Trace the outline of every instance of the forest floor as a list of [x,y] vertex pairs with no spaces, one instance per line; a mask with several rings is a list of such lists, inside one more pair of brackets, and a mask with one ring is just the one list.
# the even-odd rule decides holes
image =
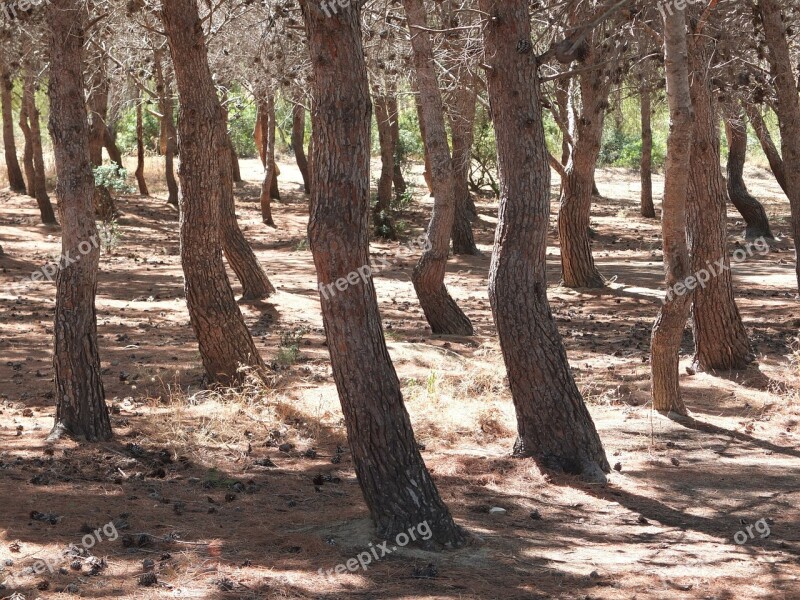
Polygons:
[[[98,334],[106,394],[113,409],[114,441],[101,444],[45,443],[53,418],[51,349],[54,283],[39,282],[14,295],[4,286],[32,273],[60,251],[59,230],[40,226],[32,199],[3,193],[0,205],[0,431],[0,593],[0,597],[181,598],[382,599],[799,599],[800,595],[800,307],[793,283],[793,248],[783,239],[772,252],[734,265],[737,298],[758,364],[735,374],[690,374],[691,332],[686,330],[681,383],[693,418],[683,425],[650,410],[648,344],[663,282],[658,222],[638,216],[638,175],[621,170],[600,170],[592,218],[594,257],[610,284],[599,292],[560,288],[557,237],[551,229],[549,256],[550,299],[574,372],[615,469],[604,486],[587,485],[571,477],[543,476],[530,461],[509,458],[516,426],[486,290],[497,202],[478,198],[477,240],[484,256],[451,258],[446,283],[476,327],[474,338],[432,336],[415,298],[409,275],[416,258],[398,242],[374,241],[371,253],[393,263],[375,279],[386,336],[423,456],[457,522],[473,535],[470,546],[437,554],[400,546],[364,570],[328,576],[324,573],[378,544],[354,475],[322,328],[312,258],[306,242],[307,205],[296,168],[281,163],[282,202],[273,204],[277,230],[261,225],[257,200],[262,171],[257,161],[242,161],[246,185],[237,190],[239,223],[279,291],[265,303],[241,308],[274,378],[269,389],[251,387],[234,394],[202,391],[202,372],[183,297],[176,214],[160,197],[120,197],[117,225],[106,231],[97,296]],[[764,201],[776,232],[788,233],[788,203],[766,171],[747,171],[751,192]],[[423,231],[432,203],[417,187],[416,201],[398,216],[409,240]],[[741,242],[741,224],[729,208],[733,244]],[[36,560],[48,560],[54,572],[33,573]]]

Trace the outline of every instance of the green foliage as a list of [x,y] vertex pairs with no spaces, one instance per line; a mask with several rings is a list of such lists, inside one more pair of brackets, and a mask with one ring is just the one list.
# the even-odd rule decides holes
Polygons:
[[411,108],[405,110],[401,109],[398,121],[399,125],[399,139],[395,159],[402,167],[411,159],[423,160],[424,156],[424,147],[420,132],[416,109]]
[[253,158],[259,156],[253,137],[257,113],[255,102],[251,99],[232,94],[228,97],[228,124],[229,134],[236,154],[241,158]]
[[112,254],[122,238],[122,233],[119,227],[119,223],[116,219],[112,219],[109,221],[101,221],[98,226],[98,231],[101,243],[102,250],[107,254]]
[[276,358],[277,362],[283,366],[289,366],[297,362],[300,352],[299,347],[305,334],[307,333],[307,329],[303,328],[285,331],[281,335],[281,339]]
[[[124,110],[116,125],[117,138],[116,139],[118,147],[123,154],[134,154],[136,151],[136,113],[135,106],[131,106]],[[147,111],[147,103],[143,108],[143,143],[145,147],[154,151],[158,148],[160,129],[159,119]]]
[[127,170],[113,163],[98,166],[93,169],[95,185],[99,187],[104,187],[110,190],[113,190],[119,193],[134,193],[136,190],[127,183]]
[[471,185],[480,189],[490,188],[495,195],[499,195],[499,188],[496,182],[497,165],[496,150],[496,142],[493,127],[487,109],[479,103],[476,113],[474,129],[474,140],[472,152],[472,164],[469,176]]

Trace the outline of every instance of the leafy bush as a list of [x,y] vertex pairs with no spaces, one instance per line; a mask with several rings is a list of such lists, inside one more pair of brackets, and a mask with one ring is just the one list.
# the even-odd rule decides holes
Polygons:
[[93,171],[94,175],[95,185],[99,187],[104,187],[110,190],[113,190],[119,193],[134,193],[135,191],[127,182],[127,170],[113,163],[100,166],[94,167]]

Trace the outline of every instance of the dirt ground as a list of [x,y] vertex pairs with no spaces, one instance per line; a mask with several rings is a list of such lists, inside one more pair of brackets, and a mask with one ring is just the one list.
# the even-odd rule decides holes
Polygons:
[[[648,342],[663,282],[658,223],[638,216],[638,176],[622,170],[600,170],[592,219],[595,258],[610,286],[592,293],[560,288],[556,229],[549,250],[550,298],[572,365],[615,470],[605,486],[586,485],[574,478],[543,476],[530,461],[509,458],[515,424],[486,290],[497,203],[479,198],[476,235],[483,257],[452,257],[446,282],[476,327],[474,338],[432,336],[415,298],[409,275],[417,254],[402,251],[402,242],[374,242],[371,251],[394,265],[377,276],[377,290],[388,344],[426,462],[456,519],[473,536],[470,546],[441,554],[399,547],[365,569],[326,577],[325,572],[378,545],[354,475],[322,330],[312,259],[306,243],[307,202],[292,164],[280,164],[283,201],[273,206],[277,230],[261,225],[257,200],[262,171],[256,161],[242,161],[246,185],[237,191],[239,222],[278,291],[265,303],[241,308],[272,373],[274,384],[230,393],[203,392],[200,363],[183,298],[176,213],[157,197],[121,196],[117,225],[105,231],[97,300],[98,333],[106,393],[113,410],[114,441],[96,445],[44,442],[53,420],[51,348],[54,283],[39,282],[14,295],[4,286],[32,273],[60,252],[59,230],[40,226],[33,200],[3,192],[0,205],[0,427],[0,597],[347,599],[800,599],[800,351],[800,308],[793,280],[793,249],[784,238],[768,253],[734,265],[737,296],[758,365],[735,375],[690,374],[691,332],[685,338],[682,384],[693,419],[682,424],[653,412],[649,400]],[[788,204],[767,172],[750,168],[746,175],[752,192],[764,202],[776,232],[788,233]],[[422,232],[432,203],[417,187],[416,202],[398,217],[408,240]],[[741,240],[742,224],[730,208],[731,251]],[[39,560],[48,560],[53,571],[34,572]]]

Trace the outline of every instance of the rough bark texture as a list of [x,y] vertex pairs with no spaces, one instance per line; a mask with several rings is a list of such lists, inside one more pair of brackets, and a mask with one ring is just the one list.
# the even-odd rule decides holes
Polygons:
[[391,129],[391,122],[389,98],[377,87],[373,96],[376,121],[378,132],[381,161],[381,170],[377,187],[377,200],[373,210],[373,221],[376,235],[389,239],[396,239],[396,233],[393,225],[392,210],[392,193],[394,170],[394,150]]
[[420,112],[425,131],[423,140],[430,160],[431,184],[433,188],[434,204],[428,231],[429,248],[425,250],[412,275],[412,280],[424,313],[433,333],[438,334],[473,335],[472,324],[447,291],[444,280],[452,230],[455,217],[456,191],[454,171],[447,138],[442,97],[439,89],[431,42],[427,27],[425,8],[422,0],[403,0],[410,31],[414,66],[419,94]]
[[400,131],[399,122],[399,111],[396,90],[392,90],[389,100],[389,107],[391,123],[392,144],[394,149],[394,168],[393,183],[396,196],[400,196],[406,192],[407,186],[402,173],[401,164],[401,158],[399,155]]
[[277,172],[274,159],[275,137],[275,114],[274,97],[270,94],[258,107],[259,119],[256,125],[257,139],[262,162],[265,168],[265,174],[261,189],[260,202],[263,223],[275,227],[271,209],[271,198],[279,198],[279,194],[275,194]]
[[725,128],[729,151],[727,163],[727,189],[731,201],[742,216],[746,224],[745,237],[749,239],[762,238],[773,239],[767,215],[761,203],[749,193],[744,180],[743,173],[746,159],[747,145],[746,123],[737,117],[728,117],[725,121]]
[[149,192],[144,175],[145,159],[145,152],[143,136],[143,123],[142,106],[141,102],[137,102],[136,107],[136,133],[137,155],[137,163],[135,173],[136,180],[140,194],[144,196],[149,196]]
[[759,7],[764,28],[765,39],[769,48],[768,57],[777,97],[776,107],[781,135],[781,146],[782,158],[785,165],[786,191],[789,198],[791,211],[791,233],[795,246],[795,267],[798,289],[800,289],[800,262],[797,257],[800,252],[800,98],[798,94],[797,77],[793,71],[787,28],[781,17],[780,7],[776,0],[758,0]]
[[786,175],[784,163],[781,155],[774,143],[769,131],[763,118],[759,107],[750,104],[744,103],[744,107],[747,115],[762,148],[768,160],[771,169],[779,185],[788,196]]
[[465,85],[458,88],[451,101],[450,120],[453,154],[452,158],[455,183],[455,215],[452,233],[453,253],[457,255],[479,255],[480,253],[475,243],[472,225],[474,205],[471,200],[469,189],[469,177],[474,136],[473,128],[476,112],[477,95],[470,86]]
[[[28,110],[26,102],[22,101],[20,104],[19,117],[19,125],[24,137],[24,143],[22,159],[26,183],[26,193],[31,197],[35,197],[35,170],[33,156],[33,143],[29,120]],[[23,87],[23,97],[24,95],[24,85]]]
[[56,189],[62,226],[62,254],[78,261],[63,267],[57,274],[56,287],[54,362],[56,411],[55,424],[51,437],[55,438],[62,434],[93,441],[109,439],[112,434],[108,410],[105,403],[97,341],[95,302],[97,275],[100,255],[92,201],[94,182],[88,148],[88,129],[84,99],[83,54],[85,14],[83,3],[73,0],[52,0],[47,7],[50,65],[49,87],[50,113],[49,128],[54,147],[55,163],[58,180]]
[[264,365],[247,328],[228,281],[222,259],[220,221],[227,217],[226,197],[232,193],[231,168],[226,124],[207,61],[207,53],[195,0],[166,0],[162,5],[163,20],[168,37],[180,98],[179,134],[181,155],[180,168],[181,256],[185,279],[185,292],[191,323],[198,341],[202,359],[209,381],[227,384],[241,379],[240,364],[261,370]]
[[[105,66],[105,58],[101,56],[95,59],[88,85],[87,107],[89,112],[89,145],[90,159],[94,167],[102,166],[103,162],[102,150],[104,146],[109,88],[109,82]],[[95,216],[104,222],[110,222],[117,213],[113,197],[108,189],[103,186],[95,186],[93,202],[95,207]]]
[[687,411],[681,396],[679,384],[679,364],[681,343],[691,307],[691,294],[674,294],[674,286],[690,275],[690,263],[686,231],[687,220],[686,211],[694,116],[690,91],[686,16],[685,9],[676,10],[664,15],[665,65],[670,122],[665,171],[665,185],[662,209],[662,230],[665,277],[667,293],[652,330],[651,345],[651,378],[654,410],[685,415]]
[[646,81],[640,88],[641,123],[642,137],[642,154],[640,166],[641,184],[641,215],[646,218],[657,218],[653,202],[652,169],[652,161],[653,139],[651,121],[651,97],[650,82]]
[[13,84],[10,71],[4,60],[0,59],[0,103],[2,107],[3,135],[4,153],[10,189],[17,193],[26,193],[26,187],[17,157],[13,126],[12,95]]
[[177,151],[177,134],[173,117],[174,107],[171,80],[162,63],[163,59],[163,53],[160,49],[155,52],[154,61],[156,80],[156,86],[161,114],[160,122],[161,130],[161,150],[165,157],[165,175],[168,191],[167,203],[177,207],[179,191],[174,171],[174,158]]
[[695,115],[688,201],[688,215],[687,226],[693,273],[714,268],[716,275],[712,275],[704,286],[698,286],[693,295],[693,327],[695,342],[695,363],[702,370],[726,370],[744,368],[752,359],[748,337],[734,298],[727,243],[726,213],[727,193],[720,165],[720,139],[716,107],[709,84],[707,69],[707,38],[694,36],[689,53],[692,72],[691,95]]
[[[356,474],[379,536],[386,540],[426,520],[433,534],[430,543],[452,547],[464,544],[465,534],[454,522],[422,460],[402,398],[399,381],[386,348],[373,282],[370,276],[340,291],[321,292],[321,306],[332,367],[344,414]],[[315,0],[301,0],[309,41],[314,80],[312,163],[314,167],[308,234],[320,284],[326,286],[369,264],[369,181],[371,109],[358,9],[354,4],[327,18]]]
[[305,192],[310,194],[310,180],[308,164],[304,146],[305,138],[305,124],[306,112],[305,107],[298,103],[293,106],[292,121],[291,143],[296,162],[303,178]]
[[29,122],[30,146],[31,158],[33,169],[33,183],[28,186],[37,202],[43,224],[51,225],[58,224],[47,192],[40,123],[40,114],[35,101],[35,76],[31,66],[27,65],[25,71],[22,102],[25,108],[25,114]]
[[489,293],[517,416],[519,436],[515,448],[515,455],[532,457],[544,468],[581,475],[591,481],[605,481],[605,475],[610,469],[599,437],[571,373],[562,341],[550,310],[546,294],[546,252],[549,215],[550,172],[541,111],[536,59],[529,41],[531,35],[527,4],[524,0],[480,0],[480,9],[493,18],[484,27],[485,62],[492,68],[487,69],[487,81],[497,142],[501,194],[494,250],[490,271]]

